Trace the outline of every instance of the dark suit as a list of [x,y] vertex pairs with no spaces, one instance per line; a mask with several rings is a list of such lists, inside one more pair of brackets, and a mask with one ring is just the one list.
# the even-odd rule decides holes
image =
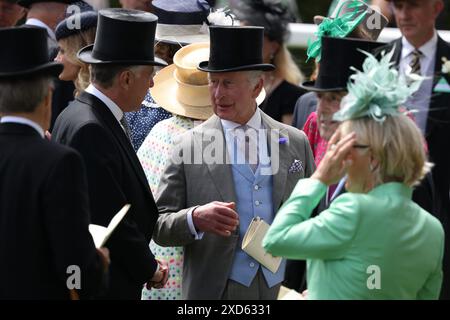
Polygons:
[[84,160],[87,170],[91,212],[93,223],[106,226],[125,203],[131,203],[131,209],[108,241],[106,245],[110,250],[111,259],[110,276],[110,290],[105,298],[118,299],[140,299],[143,284],[150,280],[157,268],[157,263],[149,248],[149,243],[158,214],[147,180],[137,157],[131,144],[119,123],[108,108],[96,97],[88,93],[84,92],[71,104],[61,114],[56,121],[52,136],[58,142],[71,146],[80,152]]
[[87,298],[96,293],[104,283],[102,265],[88,230],[89,218],[86,178],[81,157],[71,149],[45,140],[30,126],[12,123],[2,123],[0,127],[0,285],[0,299],[69,299],[69,293],[66,282],[73,272],[67,273],[67,268],[72,265],[80,266],[81,283],[80,298]]
[[[450,176],[450,149],[448,146],[448,139],[450,136],[450,94],[446,93],[438,93],[432,92],[427,122],[425,137],[428,145],[430,161],[435,164],[432,170],[432,179],[434,182],[436,197],[437,216],[443,224],[446,232],[446,253],[444,257],[444,269],[445,273],[442,294],[443,298],[450,299],[450,274],[447,273],[450,268],[450,228],[449,224],[450,206],[449,196]],[[442,62],[441,57],[450,58],[450,45],[438,36],[437,49],[435,59],[435,75],[433,83],[433,89],[443,75],[441,74]],[[395,44],[395,52],[392,59],[398,66],[400,62],[402,47],[402,39],[397,39],[386,46],[379,48],[378,51],[386,50],[390,51]],[[444,75],[448,83],[450,83],[449,75]]]
[[309,115],[317,109],[317,96],[315,92],[308,92],[300,97],[297,101],[295,105],[292,126],[302,130],[307,119]]

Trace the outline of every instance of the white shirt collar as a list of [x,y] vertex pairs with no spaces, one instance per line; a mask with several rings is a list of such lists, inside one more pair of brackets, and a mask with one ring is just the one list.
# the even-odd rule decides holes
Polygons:
[[[418,49],[426,58],[430,59],[435,56],[437,46],[438,38],[437,32],[435,30],[432,38]],[[405,58],[411,54],[416,48],[404,37],[402,37],[402,59]]]
[[28,25],[36,26],[38,27],[45,28],[47,31],[48,36],[53,40],[56,41],[56,37],[54,31],[46,24],[40,20],[33,18],[28,18],[25,24]]
[[35,122],[29,119],[23,117],[13,116],[5,116],[0,119],[0,123],[15,123],[27,125],[35,129],[39,134],[43,139],[44,137],[44,131],[40,125],[39,125]]
[[108,108],[112,113],[116,119],[120,122],[124,115],[123,111],[121,110],[117,104],[99,90],[91,83],[86,89],[85,92],[86,92],[93,95],[102,101]]
[[[260,111],[258,107],[257,107],[255,112],[253,115],[246,124],[248,126],[252,128],[257,130],[262,128],[262,120]],[[241,124],[227,120],[223,119],[221,119],[222,126],[224,130],[224,131],[231,130],[232,130],[240,126],[241,126]]]

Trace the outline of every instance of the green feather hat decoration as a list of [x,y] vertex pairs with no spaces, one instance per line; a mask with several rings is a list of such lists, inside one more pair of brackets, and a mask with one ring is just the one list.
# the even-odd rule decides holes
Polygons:
[[[316,58],[317,63],[320,61],[321,45],[321,40],[323,36],[328,36],[332,37],[343,38],[350,34],[365,18],[367,14],[366,6],[361,1],[353,0],[348,0],[352,2],[347,6],[347,2],[343,2],[337,11],[337,18],[325,18],[319,26],[315,34],[318,38],[314,41],[308,40],[307,61],[311,58]],[[348,9],[354,9],[340,16],[340,13],[345,5]]]
[[374,55],[363,51],[362,52],[367,55],[362,67],[362,72],[352,67],[356,72],[350,78],[348,85],[348,93],[341,102],[341,109],[333,115],[333,120],[338,121],[342,121],[364,117],[370,117],[376,121],[383,122],[388,115],[395,115],[400,114],[399,107],[406,102],[409,97],[418,90],[422,82],[426,78],[415,74],[408,74],[407,76],[400,74],[391,61],[395,48],[388,53],[382,52],[380,61],[377,60]]

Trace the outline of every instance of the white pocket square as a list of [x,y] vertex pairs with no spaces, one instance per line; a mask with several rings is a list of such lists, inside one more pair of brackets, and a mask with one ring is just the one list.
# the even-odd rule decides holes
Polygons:
[[304,170],[303,164],[304,163],[300,160],[295,159],[291,165],[288,171],[289,173],[293,173],[300,172]]

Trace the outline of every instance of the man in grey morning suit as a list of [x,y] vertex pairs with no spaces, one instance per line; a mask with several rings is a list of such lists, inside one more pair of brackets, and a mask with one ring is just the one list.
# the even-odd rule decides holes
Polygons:
[[[160,216],[154,231],[154,241],[163,246],[184,246],[183,299],[275,299],[284,276],[284,262],[276,273],[271,272],[241,250],[242,239],[252,219],[258,215],[270,224],[282,203],[288,198],[298,179],[310,176],[315,168],[312,153],[306,137],[301,131],[273,120],[256,107],[255,100],[263,88],[262,71],[272,70],[272,65],[262,63],[263,27],[224,27],[210,26],[211,45],[209,61],[200,62],[199,69],[209,73],[209,89],[215,114],[204,123],[182,136],[162,176],[156,196]],[[216,151],[212,153],[213,161],[208,158],[211,147]],[[192,158],[204,155],[200,162]]]

